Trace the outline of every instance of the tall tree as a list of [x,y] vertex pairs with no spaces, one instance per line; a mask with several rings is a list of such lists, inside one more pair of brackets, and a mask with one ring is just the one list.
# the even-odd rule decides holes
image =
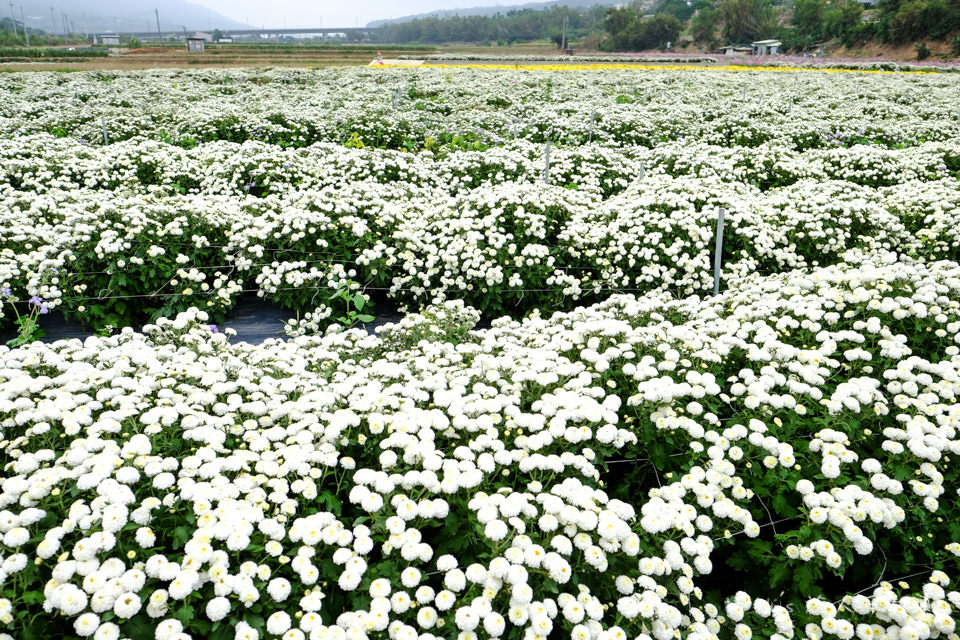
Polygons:
[[722,0],[718,7],[724,24],[723,34],[726,39],[732,42],[742,42],[772,37],[777,26],[777,12],[771,5],[770,0]]
[[718,10],[712,6],[707,6],[699,10],[701,11],[691,19],[691,34],[695,42],[710,45],[714,44],[715,38],[715,33],[719,22],[720,16]]

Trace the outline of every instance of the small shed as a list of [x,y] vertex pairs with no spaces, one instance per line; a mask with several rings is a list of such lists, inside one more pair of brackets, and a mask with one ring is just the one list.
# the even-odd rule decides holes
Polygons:
[[120,36],[116,34],[103,34],[98,36],[98,40],[101,45],[108,46],[120,46]]
[[753,42],[752,45],[754,55],[773,55],[779,53],[779,50],[782,45],[782,41],[770,39],[771,40],[764,40]]
[[204,53],[204,47],[205,43],[202,38],[187,38],[187,46],[188,52],[193,53]]
[[730,45],[726,46],[720,47],[720,51],[725,55],[747,55],[753,53],[753,47],[746,45]]

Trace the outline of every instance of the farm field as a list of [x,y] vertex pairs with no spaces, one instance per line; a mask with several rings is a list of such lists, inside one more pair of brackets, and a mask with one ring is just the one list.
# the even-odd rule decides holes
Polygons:
[[[22,337],[0,351],[0,629],[9,638],[151,639],[480,638],[553,639],[956,638],[960,541],[960,195],[960,75],[701,70],[497,70],[466,68],[242,69],[0,74],[0,327]],[[288,338],[256,345],[233,341],[226,318],[241,297],[254,294],[289,311]],[[62,313],[98,333],[84,340],[33,342],[38,317]],[[410,313],[372,335],[356,327],[375,303]],[[719,295],[713,292],[719,212],[724,211]]]
[[189,53],[182,42],[159,48],[154,42],[147,46],[112,50],[109,56],[106,49],[93,50],[92,57],[74,58],[57,58],[57,54],[77,56],[79,52],[66,52],[59,49],[48,49],[43,53],[54,60],[32,59],[25,57],[26,51],[13,48],[0,51],[0,71],[43,71],[47,70],[70,71],[122,71],[167,68],[201,69],[206,68],[267,67],[308,67],[319,68],[333,66],[366,65],[376,56],[378,49],[389,55],[408,55],[425,56],[437,53],[436,47],[353,44],[221,44],[208,44],[205,53]]

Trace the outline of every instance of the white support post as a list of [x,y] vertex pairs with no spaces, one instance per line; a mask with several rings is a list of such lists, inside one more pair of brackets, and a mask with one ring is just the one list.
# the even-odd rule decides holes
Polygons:
[[543,180],[544,184],[549,185],[550,183],[550,149],[551,145],[548,141],[545,145],[545,164]]
[[714,264],[714,295],[719,294],[721,269],[721,260],[723,240],[723,236],[725,212],[725,208],[719,208],[716,235],[715,257]]

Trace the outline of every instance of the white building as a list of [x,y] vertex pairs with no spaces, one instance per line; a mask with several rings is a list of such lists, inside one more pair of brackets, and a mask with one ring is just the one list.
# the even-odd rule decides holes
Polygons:
[[779,50],[782,45],[782,41],[770,39],[772,40],[766,40],[756,41],[752,43],[753,53],[755,55],[773,55],[779,53]]

